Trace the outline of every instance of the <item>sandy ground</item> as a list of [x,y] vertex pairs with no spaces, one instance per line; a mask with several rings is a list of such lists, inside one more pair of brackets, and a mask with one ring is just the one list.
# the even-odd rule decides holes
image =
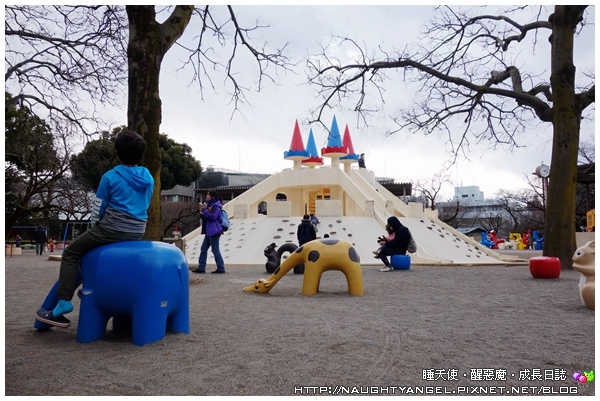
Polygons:
[[579,272],[563,271],[559,280],[532,279],[527,266],[465,267],[413,267],[409,270],[380,273],[377,266],[363,265],[364,297],[349,296],[343,273],[332,271],[324,273],[317,296],[301,296],[302,275],[287,274],[268,294],[244,293],[242,288],[267,275],[264,267],[229,267],[227,275],[190,275],[190,334],[168,334],[163,340],[141,347],[132,345],[130,337],[113,335],[110,322],[106,339],[88,344],[75,343],[79,303],[76,297],[71,328],[39,332],[33,328],[34,314],[58,276],[59,263],[28,250],[23,255],[5,258],[5,396],[25,396],[158,395],[162,396],[259,395],[282,396],[342,393],[409,394],[420,391],[500,394],[518,390],[520,394],[555,392],[595,395],[595,382],[580,384],[572,378],[573,373],[595,369],[595,312],[581,306],[578,291]]

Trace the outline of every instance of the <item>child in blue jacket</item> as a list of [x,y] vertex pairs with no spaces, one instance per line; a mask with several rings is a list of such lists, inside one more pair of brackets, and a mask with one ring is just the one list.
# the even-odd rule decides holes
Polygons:
[[58,296],[59,302],[53,310],[39,309],[36,313],[36,320],[58,327],[68,327],[71,322],[62,315],[73,311],[72,299],[78,284],[78,270],[81,259],[85,254],[100,246],[121,241],[141,240],[145,232],[147,220],[147,212],[154,188],[154,180],[147,168],[137,165],[141,160],[146,148],[146,140],[134,131],[121,131],[115,141],[114,153],[121,164],[104,174],[97,190],[92,211],[92,226],[65,248],[62,254],[59,277]]

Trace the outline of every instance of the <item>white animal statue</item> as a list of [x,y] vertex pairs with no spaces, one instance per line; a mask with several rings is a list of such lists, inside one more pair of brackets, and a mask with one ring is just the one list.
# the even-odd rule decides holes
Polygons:
[[579,284],[579,289],[581,301],[583,305],[595,311],[595,241],[590,241],[583,246],[577,249],[573,257],[573,266],[574,270],[579,271],[582,275]]

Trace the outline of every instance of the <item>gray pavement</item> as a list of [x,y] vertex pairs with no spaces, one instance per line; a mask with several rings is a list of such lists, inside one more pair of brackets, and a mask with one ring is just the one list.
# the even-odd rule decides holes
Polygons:
[[[100,395],[213,396],[328,394],[332,389],[365,394],[399,394],[436,389],[465,395],[466,389],[507,394],[556,394],[564,391],[581,395],[595,395],[595,383],[576,383],[572,374],[595,369],[595,312],[580,305],[578,286],[579,272],[562,270],[559,280],[532,279],[527,266],[412,266],[410,270],[381,273],[378,266],[363,266],[364,296],[350,296],[342,273],[334,271],[324,273],[316,296],[301,295],[302,275],[287,274],[268,294],[244,293],[242,288],[268,276],[263,266],[229,266],[225,275],[190,275],[190,334],[167,334],[162,340],[140,347],[132,346],[130,338],[113,334],[109,322],[106,339],[83,345],[75,342],[78,320],[78,300],[74,298],[75,310],[70,315],[71,327],[40,332],[33,329],[34,314],[58,276],[59,263],[27,249],[22,256],[5,257],[5,396],[95,396]],[[428,372],[440,373],[427,379]],[[539,379],[535,372],[548,375]]]

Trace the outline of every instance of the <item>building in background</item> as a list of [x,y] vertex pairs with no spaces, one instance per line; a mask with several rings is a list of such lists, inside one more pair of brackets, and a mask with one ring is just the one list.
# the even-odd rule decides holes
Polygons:
[[184,187],[186,186],[177,185],[171,189],[161,191],[161,202],[194,202],[195,198],[195,184],[191,184],[190,186]]
[[474,201],[484,201],[484,192],[480,191],[478,186],[462,186],[460,187],[455,187],[455,194],[453,199],[454,201],[458,200],[463,201],[469,200]]
[[481,232],[487,232],[493,230],[497,232],[498,237],[504,237],[508,238],[511,227],[513,223],[513,219],[506,207],[505,202],[499,199],[490,199],[486,200],[483,193],[478,186],[463,186],[461,187],[455,187],[454,196],[450,202],[437,202],[437,208],[440,219],[455,228],[460,232],[470,236],[476,240],[481,240]]
[[251,188],[258,183],[269,177],[272,174],[243,173],[242,172],[209,166],[202,173],[201,177],[196,181],[195,194],[195,200],[198,201],[202,200],[206,192],[213,190],[217,192],[224,202],[230,201],[244,192]]

